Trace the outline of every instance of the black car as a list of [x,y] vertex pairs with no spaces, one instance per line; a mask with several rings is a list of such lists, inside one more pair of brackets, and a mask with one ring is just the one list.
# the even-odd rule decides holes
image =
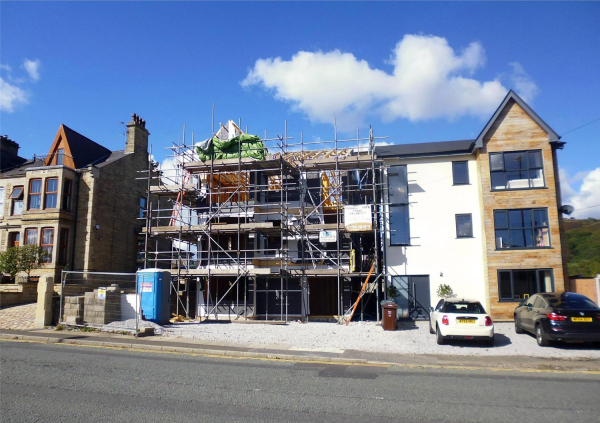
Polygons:
[[564,293],[541,293],[533,295],[524,302],[521,302],[514,312],[515,329],[517,333],[529,332],[535,334],[539,346],[546,346],[552,341],[594,342],[600,346],[600,308],[591,300],[585,296],[577,293],[566,292]]

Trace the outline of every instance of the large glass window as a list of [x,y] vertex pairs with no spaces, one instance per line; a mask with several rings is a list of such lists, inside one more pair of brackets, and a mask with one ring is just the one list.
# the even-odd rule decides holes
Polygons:
[[528,209],[494,210],[494,222],[496,245],[496,249],[527,248],[543,248],[551,246],[549,232],[548,214],[547,209]]
[[24,186],[16,186],[11,193],[10,198],[12,203],[11,206],[11,215],[21,215],[23,210]]
[[468,166],[468,161],[461,161],[459,162],[452,162],[453,180],[453,185],[465,185],[470,183],[469,179]]
[[491,182],[492,190],[521,189],[545,187],[543,168],[542,154],[540,150],[534,150],[532,151],[506,152],[489,154],[490,160]]
[[472,222],[472,214],[456,214],[456,226],[457,238],[468,238],[473,237]]
[[29,186],[29,204],[28,209],[40,209],[41,207],[42,183],[42,179],[31,179]]
[[42,261],[45,263],[51,263],[52,259],[54,239],[54,228],[43,228],[42,233],[41,246],[45,253],[46,253]]
[[5,189],[4,187],[0,187],[0,217],[1,219],[4,215],[4,205]]
[[528,298],[532,295],[541,292],[554,292],[553,275],[552,269],[532,269],[530,270],[498,270],[499,299],[507,301],[519,301]]
[[57,208],[58,179],[57,178],[46,178],[45,201],[45,208],[48,209]]
[[410,245],[409,203],[408,200],[408,185],[407,168],[405,164],[400,166],[391,166],[388,171],[388,192],[389,212],[390,245]]

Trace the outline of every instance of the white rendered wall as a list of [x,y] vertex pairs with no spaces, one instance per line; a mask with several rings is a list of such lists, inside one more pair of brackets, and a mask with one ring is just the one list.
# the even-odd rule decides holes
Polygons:
[[[475,157],[470,155],[408,159],[385,159],[385,166],[400,164],[407,164],[411,246],[390,246],[388,220],[386,212],[386,268],[388,275],[417,276],[428,275],[430,279],[431,306],[435,306],[439,299],[436,292],[440,284],[450,285],[457,296],[481,301],[486,308],[489,306],[486,296],[485,287],[479,192],[480,192]],[[452,161],[468,161],[470,185],[453,185]],[[455,214],[472,214],[473,238],[457,238]]]

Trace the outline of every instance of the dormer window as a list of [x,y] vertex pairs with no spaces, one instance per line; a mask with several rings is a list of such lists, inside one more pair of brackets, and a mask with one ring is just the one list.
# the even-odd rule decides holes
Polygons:
[[9,197],[12,201],[11,208],[11,215],[21,215],[23,210],[24,186],[15,186]]
[[63,165],[64,153],[64,149],[60,148],[57,152],[56,165]]

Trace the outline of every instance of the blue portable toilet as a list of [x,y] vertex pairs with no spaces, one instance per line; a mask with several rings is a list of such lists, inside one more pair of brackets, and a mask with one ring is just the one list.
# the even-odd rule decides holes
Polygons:
[[170,316],[170,286],[171,276],[170,272],[160,269],[145,269],[137,271],[137,291],[141,298],[140,301],[142,314],[145,320],[151,321],[158,324],[163,324],[168,323]]

